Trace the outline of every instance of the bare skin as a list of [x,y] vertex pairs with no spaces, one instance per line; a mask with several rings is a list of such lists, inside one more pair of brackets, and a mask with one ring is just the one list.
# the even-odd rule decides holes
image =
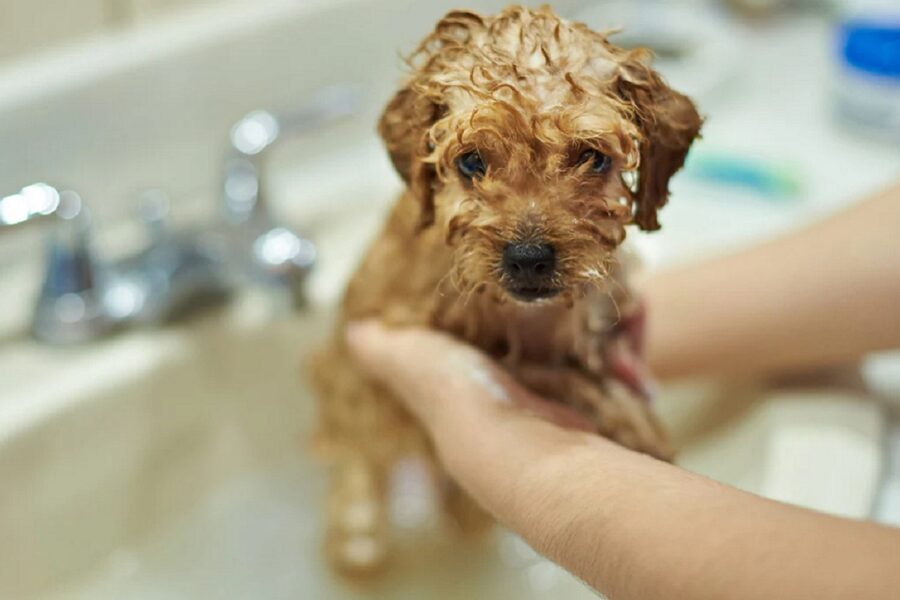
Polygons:
[[650,276],[643,287],[648,306],[647,358],[653,373],[660,378],[718,374],[754,375],[847,363],[871,351],[900,347],[900,182],[827,219],[784,238],[708,262]]
[[[614,600],[699,599],[894,599],[900,586],[900,530],[837,518],[760,498],[694,475],[585,432],[587,428],[577,415],[526,390],[482,353],[445,335],[420,329],[388,330],[370,322],[349,329],[349,347],[364,370],[390,387],[424,425],[450,475],[501,522],[524,536],[535,548]],[[643,287],[649,309],[648,349],[651,368],[662,377],[714,374],[760,374],[832,364],[857,359],[867,351],[900,347],[900,234],[900,185],[896,185],[843,212],[791,236],[732,256],[652,277]]]
[[900,582],[900,530],[832,517],[760,498],[694,475],[580,430],[578,418],[559,405],[552,405],[524,389],[484,354],[443,334],[419,329],[390,330],[373,323],[351,325],[348,334],[349,347],[364,370],[390,387],[423,424],[447,470],[466,491],[500,521],[523,536],[538,551],[563,566],[612,600],[669,600],[673,598],[746,600],[764,598],[821,600],[855,598],[874,600],[895,598]]

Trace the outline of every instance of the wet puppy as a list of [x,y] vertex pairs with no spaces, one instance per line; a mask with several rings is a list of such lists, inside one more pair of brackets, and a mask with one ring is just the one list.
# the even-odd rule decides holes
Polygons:
[[[671,457],[664,436],[649,407],[640,358],[641,304],[627,290],[622,245],[627,224],[646,230],[658,229],[657,210],[667,201],[669,179],[680,168],[702,122],[691,100],[669,88],[650,66],[647,51],[618,49],[602,34],[558,17],[549,8],[510,7],[492,18],[457,10],[446,15],[410,58],[411,75],[387,106],[378,126],[392,161],[407,187],[347,289],[335,335],[313,362],[312,375],[320,400],[319,447],[333,462],[326,550],[336,568],[353,573],[377,570],[387,555],[386,480],[397,459],[414,451],[430,455],[422,430],[391,395],[356,369],[341,339],[347,321],[375,317],[392,324],[427,326],[447,331],[496,357],[524,384],[544,396],[572,406],[595,422],[598,433],[636,450],[664,459]],[[451,484],[444,487],[447,512],[465,529],[480,529],[488,520],[464,493]]]

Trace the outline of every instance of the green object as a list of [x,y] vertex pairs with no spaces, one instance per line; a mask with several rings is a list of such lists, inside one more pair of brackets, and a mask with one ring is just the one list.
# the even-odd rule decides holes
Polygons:
[[720,185],[743,188],[757,193],[762,196],[775,200],[784,200],[797,197],[802,188],[799,178],[791,169],[773,165],[762,160],[723,153],[705,151],[707,152],[691,152],[686,163],[685,170],[691,177]]

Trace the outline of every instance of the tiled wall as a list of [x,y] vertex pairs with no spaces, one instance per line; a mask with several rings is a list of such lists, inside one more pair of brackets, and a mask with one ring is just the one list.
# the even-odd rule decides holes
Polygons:
[[44,49],[106,30],[133,26],[154,18],[168,14],[193,4],[248,0],[0,0],[0,63]]

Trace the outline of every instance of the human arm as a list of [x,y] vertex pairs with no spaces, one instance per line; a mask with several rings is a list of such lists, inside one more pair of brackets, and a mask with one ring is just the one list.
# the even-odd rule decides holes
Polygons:
[[448,473],[501,522],[523,536],[538,551],[563,566],[613,600],[649,600],[678,598],[783,599],[893,598],[900,587],[900,530],[832,517],[756,497],[636,453],[577,429],[579,419],[522,388],[483,354],[440,334],[418,330],[389,331],[376,324],[355,325],[347,339],[362,368],[390,387],[424,424]]
[[726,256],[649,276],[642,287],[648,307],[647,359],[653,373],[661,378],[702,375],[751,375],[832,365],[852,360],[872,351],[900,347],[900,182],[820,222],[782,238]]

